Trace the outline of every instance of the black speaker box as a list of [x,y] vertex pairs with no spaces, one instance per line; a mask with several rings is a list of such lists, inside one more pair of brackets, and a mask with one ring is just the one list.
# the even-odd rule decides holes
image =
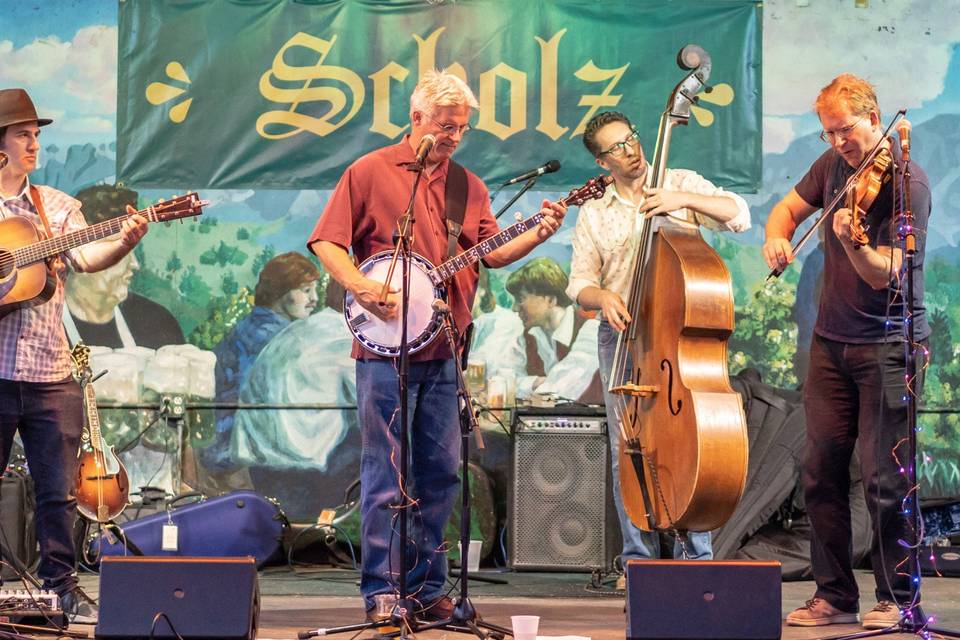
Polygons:
[[255,559],[251,557],[234,558],[142,557],[105,557],[101,563],[100,584],[99,619],[94,637],[106,639],[173,638],[219,640],[255,640],[259,610],[259,594]]
[[781,638],[781,570],[779,562],[632,560],[626,566],[627,640],[775,640]]
[[960,577],[960,546],[932,546],[926,545],[919,548],[918,558],[922,575],[929,576]]
[[516,570],[590,571],[596,569],[610,569],[622,546],[619,525],[613,503],[606,418],[602,408],[589,407],[572,414],[570,408],[552,411],[537,407],[537,414],[518,411],[515,425],[512,461],[513,480],[508,497],[510,564]]

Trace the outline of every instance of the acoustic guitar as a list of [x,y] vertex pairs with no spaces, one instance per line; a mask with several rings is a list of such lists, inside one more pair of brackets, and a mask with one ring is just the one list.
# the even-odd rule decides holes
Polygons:
[[79,462],[75,490],[79,513],[92,522],[107,523],[118,517],[129,503],[129,484],[127,472],[112,446],[107,445],[101,434],[99,416],[89,363],[89,347],[80,342],[73,348],[71,355],[78,373],[82,390],[88,439],[79,452]]
[[[56,289],[56,278],[51,276],[47,267],[47,261],[66,251],[120,233],[122,221],[132,214],[125,214],[66,234],[44,239],[41,233],[34,224],[24,217],[14,216],[0,221],[0,319],[18,308],[35,306],[45,302],[51,298]],[[202,215],[202,207],[210,203],[200,199],[196,193],[189,193],[154,205],[137,212],[150,222],[162,222]]]

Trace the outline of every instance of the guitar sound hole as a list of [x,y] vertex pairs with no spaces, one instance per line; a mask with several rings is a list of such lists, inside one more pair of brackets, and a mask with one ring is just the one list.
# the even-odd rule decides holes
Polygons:
[[15,270],[15,260],[12,254],[8,251],[4,250],[0,250],[0,279],[5,279]]

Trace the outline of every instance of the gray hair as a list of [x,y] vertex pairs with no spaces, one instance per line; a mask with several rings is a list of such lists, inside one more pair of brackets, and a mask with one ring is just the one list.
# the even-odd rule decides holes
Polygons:
[[437,107],[458,106],[465,105],[473,109],[479,108],[479,104],[474,94],[470,88],[462,79],[448,72],[436,70],[430,70],[425,73],[418,83],[411,96],[410,101],[411,114],[417,111],[431,115]]

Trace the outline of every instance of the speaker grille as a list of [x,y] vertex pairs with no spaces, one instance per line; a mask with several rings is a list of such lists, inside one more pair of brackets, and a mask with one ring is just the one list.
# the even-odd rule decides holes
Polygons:
[[511,503],[511,556],[514,568],[584,570],[607,567],[615,553],[609,539],[608,447],[605,433],[601,429],[599,433],[550,433],[520,430],[515,436],[513,493]]

